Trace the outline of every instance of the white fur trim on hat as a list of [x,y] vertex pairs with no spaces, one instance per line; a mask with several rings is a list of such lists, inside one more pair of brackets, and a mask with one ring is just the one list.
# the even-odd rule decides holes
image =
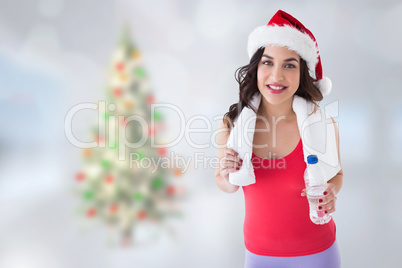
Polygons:
[[310,37],[307,33],[302,33],[297,29],[293,27],[288,25],[280,26],[268,26],[264,25],[256,28],[249,36],[248,41],[248,46],[247,50],[250,59],[259,48],[269,45],[283,46],[288,48],[293,51],[295,51],[299,56],[305,60],[309,69],[310,73],[315,73],[315,67],[318,61],[318,50],[314,41]]

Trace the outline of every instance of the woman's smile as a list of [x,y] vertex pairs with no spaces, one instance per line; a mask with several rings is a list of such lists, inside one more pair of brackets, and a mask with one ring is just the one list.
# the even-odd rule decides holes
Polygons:
[[286,86],[279,84],[270,84],[266,85],[266,86],[269,92],[275,94],[279,94],[285,91],[287,88]]

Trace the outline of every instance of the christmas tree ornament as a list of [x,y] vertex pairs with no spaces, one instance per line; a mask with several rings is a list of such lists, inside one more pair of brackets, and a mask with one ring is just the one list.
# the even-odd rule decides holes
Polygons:
[[86,191],[84,195],[84,197],[86,200],[90,200],[93,199],[94,195],[95,194],[91,191]]
[[121,97],[122,95],[122,90],[119,88],[115,88],[113,92],[115,97]]
[[135,202],[139,202],[143,200],[144,196],[141,192],[136,192],[133,196],[133,198]]
[[116,141],[112,141],[114,142],[110,142],[109,147],[114,150],[116,150],[118,147],[118,142]]
[[158,148],[158,155],[161,156],[165,156],[167,152],[166,148]]
[[85,174],[81,172],[76,174],[76,179],[78,182],[82,182],[85,178]]
[[182,170],[178,168],[174,168],[174,173],[173,171],[174,175],[174,176],[178,177],[182,176]]
[[118,209],[118,205],[116,204],[111,204],[109,208],[111,213],[117,213]]
[[127,122],[125,118],[124,117],[120,117],[119,120],[119,125],[125,127],[127,126]]
[[148,135],[150,136],[154,136],[155,134],[155,128],[151,127],[149,127],[148,130]]
[[147,215],[146,211],[142,210],[138,213],[138,216],[137,216],[139,220],[144,220],[145,219]]
[[172,186],[168,186],[167,189],[168,196],[169,195],[174,195],[175,193],[175,187],[171,185]]
[[131,110],[133,107],[133,103],[130,101],[125,101],[124,104],[126,110]]
[[143,159],[145,156],[145,155],[144,151],[141,150],[137,150],[136,153],[138,157],[139,160]]
[[163,181],[160,177],[156,177],[156,179],[155,177],[152,183],[152,185],[155,189],[159,189],[163,187]]
[[140,51],[138,50],[134,50],[132,53],[132,57],[136,60],[140,59],[141,55]]
[[112,175],[108,175],[105,179],[105,183],[108,184],[112,184],[114,181],[114,179]]
[[83,149],[83,152],[82,153],[84,157],[88,157],[91,156],[92,151],[90,150],[92,149]]
[[91,208],[87,210],[87,216],[91,218],[95,216],[96,214],[96,210],[93,208]]
[[121,62],[117,62],[116,65],[116,69],[119,73],[120,72],[124,71],[124,64]]
[[147,103],[150,104],[154,103],[155,101],[154,96],[153,95],[149,95],[147,98]]
[[99,135],[96,135],[95,138],[96,143],[99,143],[97,144],[102,143],[104,142],[104,137]]
[[141,67],[139,67],[135,69],[135,75],[140,78],[144,78],[145,76],[145,70]]
[[155,122],[156,121],[160,121],[162,118],[162,114],[158,111],[154,111],[154,115],[153,113],[154,117]]
[[110,167],[111,165],[110,161],[106,159],[103,159],[101,162],[101,166],[106,169]]
[[121,73],[119,77],[122,82],[126,82],[128,78],[127,79],[127,75],[123,73],[122,75]]
[[105,111],[107,112],[105,112],[103,117],[105,121],[108,121],[109,120],[109,116],[110,116],[109,112]]

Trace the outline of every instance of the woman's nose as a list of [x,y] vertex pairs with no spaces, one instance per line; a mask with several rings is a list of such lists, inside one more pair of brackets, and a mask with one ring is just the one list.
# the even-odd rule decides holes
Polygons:
[[273,79],[277,82],[283,80],[283,73],[281,67],[277,66],[275,66],[272,71],[271,75]]

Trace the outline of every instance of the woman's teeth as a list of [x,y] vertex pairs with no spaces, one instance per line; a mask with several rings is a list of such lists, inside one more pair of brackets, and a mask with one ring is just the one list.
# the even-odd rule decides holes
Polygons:
[[272,89],[277,90],[281,90],[285,88],[285,87],[276,86],[270,85],[267,86],[270,87]]

